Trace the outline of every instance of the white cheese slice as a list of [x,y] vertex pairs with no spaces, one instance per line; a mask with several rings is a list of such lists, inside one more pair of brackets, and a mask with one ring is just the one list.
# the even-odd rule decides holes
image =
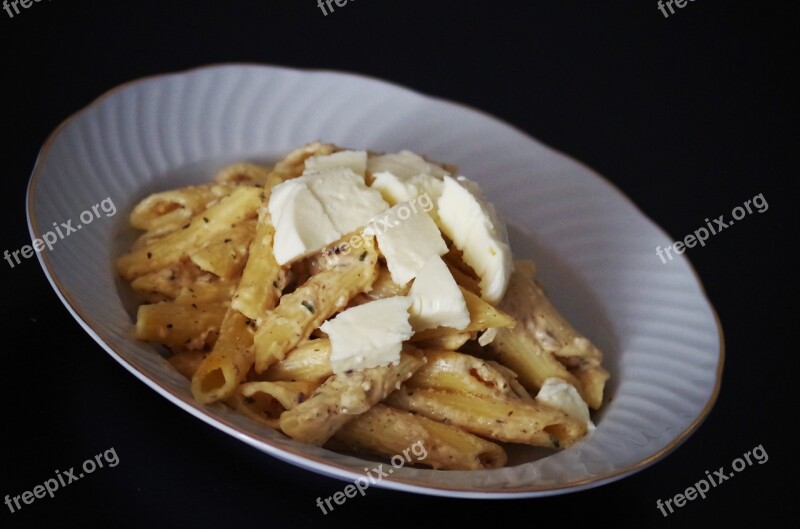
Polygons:
[[473,269],[480,279],[481,297],[491,303],[498,303],[505,293],[512,270],[513,263],[505,225],[498,217],[492,204],[485,199],[478,185],[463,177],[453,178],[445,175],[443,192],[438,202],[439,226],[442,230],[462,252],[464,261]]
[[556,377],[546,378],[536,397],[536,400],[559,410],[572,417],[586,423],[587,427],[590,432],[594,430],[595,426],[591,420],[588,406],[580,396],[577,390],[573,385],[562,379]]
[[366,228],[365,233],[376,235],[379,248],[386,260],[388,268],[394,282],[402,286],[415,278],[428,259],[434,255],[441,256],[447,252],[447,246],[433,220],[413,202],[404,202],[394,206],[385,213],[379,216]]
[[423,174],[407,177],[399,177],[393,173],[386,171],[374,173],[371,188],[378,190],[386,201],[391,205],[395,205],[401,202],[414,201],[438,223],[438,213],[436,205],[442,193],[444,186],[443,180],[434,176]]
[[408,320],[409,316],[408,309],[412,300],[406,296],[395,296],[374,301],[345,310],[332,319],[325,322],[320,328],[328,335],[332,346],[330,360],[334,374],[398,363],[403,342],[411,338],[413,332]]
[[417,275],[408,295],[412,298],[410,322],[415,332],[442,326],[461,330],[465,329],[470,322],[470,315],[463,295],[447,266],[440,256],[434,255],[427,260]]
[[341,233],[335,228],[326,214],[322,205],[318,199],[304,183],[290,180],[276,187],[271,194],[268,207],[275,230],[273,249],[277,263],[282,265],[312,254],[341,237]]
[[318,173],[312,173],[281,183],[272,190],[268,206],[273,224],[276,232],[273,247],[277,262],[283,265],[315,253],[344,235],[368,224],[373,217],[387,210],[389,206],[383,199],[378,191],[368,188],[364,182],[364,177],[347,168],[337,168]]
[[428,162],[420,156],[410,151],[405,150],[400,152],[389,154],[372,156],[367,159],[367,168],[371,175],[381,172],[389,172],[400,178],[409,178],[418,175],[423,174],[441,178],[450,173],[438,165]]
[[363,181],[366,172],[367,162],[367,155],[366,151],[342,151],[326,155],[314,156],[305,160],[304,174],[319,173],[332,169],[337,169],[346,168],[361,176]]
[[368,188],[364,182],[364,176],[358,174],[347,168],[328,169],[324,172],[306,175],[300,178],[306,181],[309,188],[321,203],[329,219],[341,235],[366,226],[373,217],[387,210],[389,206],[383,199],[378,191]]

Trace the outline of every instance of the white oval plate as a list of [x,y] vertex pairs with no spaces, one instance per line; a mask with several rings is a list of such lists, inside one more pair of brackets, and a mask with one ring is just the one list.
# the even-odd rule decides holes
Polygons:
[[346,480],[362,477],[367,460],[297,443],[221,406],[204,407],[193,401],[187,381],[173,370],[156,347],[132,339],[134,301],[114,276],[112,262],[133,240],[126,218],[133,205],[150,192],[211,179],[215,169],[235,159],[274,160],[296,146],[318,139],[354,148],[387,151],[410,150],[460,166],[462,173],[480,182],[510,226],[515,256],[536,259],[541,280],[556,304],[573,323],[604,350],[612,376],[607,393],[611,401],[594,417],[598,430],[572,448],[544,457],[532,450],[513,451],[509,467],[489,471],[449,472],[404,467],[377,484],[383,488],[454,497],[535,497],[567,492],[607,483],[646,467],[670,452],[694,431],[711,409],[719,390],[723,360],[722,334],[715,313],[686,257],[663,264],[655,253],[656,246],[668,247],[670,238],[602,177],[506,124],[481,112],[362,76],[322,71],[302,71],[268,66],[222,65],[132,82],[108,92],[57,128],[44,144],[29,183],[27,211],[31,237],[40,238],[56,224],[78,218],[81,212],[110,196],[119,213],[92,221],[38,255],[42,266],[62,302],[86,331],[116,360],[165,398],[211,425],[271,455],[316,472]]

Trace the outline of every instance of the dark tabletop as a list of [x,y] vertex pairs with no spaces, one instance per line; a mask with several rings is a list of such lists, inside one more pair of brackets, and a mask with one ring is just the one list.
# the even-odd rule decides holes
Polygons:
[[[795,90],[787,80],[797,69],[797,5],[707,0],[668,2],[661,11],[656,1],[458,2],[353,0],[325,16],[314,0],[270,1],[179,1],[19,0],[0,11],[2,186],[2,252],[29,244],[24,204],[27,182],[41,144],[56,125],[108,89],[135,78],[215,63],[248,62],[360,72],[484,110],[587,164],[609,179],[675,240],[759,193],[769,202],[768,212],[752,216],[688,253],[723,324],[726,348],[722,388],[716,406],[698,431],[668,457],[631,477],[589,491],[541,499],[492,501],[444,499],[374,489],[325,516],[314,501],[342,489],[344,483],[304,471],[270,457],[193,418],[144,385],[109,356],[76,323],[55,295],[35,258],[13,268],[2,262],[2,322],[0,386],[3,396],[0,496],[17,496],[81,461],[112,449],[119,462],[12,513],[0,503],[0,527],[48,527],[72,521],[114,527],[308,527],[325,526],[452,527],[473,521],[500,527],[610,526],[637,527],[787,526],[793,509],[795,457],[789,451],[798,397],[795,307],[787,302],[796,297],[796,195],[797,163],[788,156],[797,150]],[[664,518],[657,505],[760,444],[769,457]]]

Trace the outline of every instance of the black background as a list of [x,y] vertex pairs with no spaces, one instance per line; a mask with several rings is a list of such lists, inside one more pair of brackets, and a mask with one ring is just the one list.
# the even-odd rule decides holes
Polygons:
[[[373,490],[324,517],[313,502],[341,490],[343,484],[279,462],[190,417],[135,379],[87,336],[58,300],[34,258],[12,269],[2,262],[2,335],[0,379],[3,401],[0,495],[15,495],[112,446],[121,461],[13,514],[0,503],[0,527],[43,527],[71,520],[122,527],[204,527],[215,526],[309,527],[331,525],[448,526],[471,521],[493,525],[592,524],[653,527],[786,526],[796,484],[792,428],[796,420],[796,325],[794,268],[796,177],[795,91],[786,81],[797,69],[797,5],[696,0],[665,20],[654,0],[631,2],[563,1],[534,2],[353,0],[326,18],[313,1],[48,1],[36,3],[12,19],[0,10],[2,185],[2,249],[14,250],[29,242],[24,205],[27,182],[42,141],[60,122],[111,87],[139,77],[220,62],[249,62],[352,71],[382,78],[487,111],[589,165],[608,178],[676,240],[761,192],[769,207],[688,252],[722,321],[727,345],[722,390],[716,406],[701,428],[670,456],[636,475],[596,489],[552,498],[506,501],[457,500]],[[769,455],[769,462],[754,466],[664,519],[656,508],[656,499],[667,499],[760,443]]]

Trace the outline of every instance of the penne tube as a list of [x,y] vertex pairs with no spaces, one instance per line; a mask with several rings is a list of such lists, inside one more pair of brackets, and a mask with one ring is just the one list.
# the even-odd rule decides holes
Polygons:
[[215,176],[215,180],[220,183],[255,185],[266,189],[270,189],[282,182],[281,178],[273,173],[272,169],[261,165],[247,162],[238,162],[226,166],[219,170]]
[[490,361],[486,362],[496,370],[503,375],[510,385],[510,387],[515,396],[521,400],[528,401],[533,401],[534,399],[523,385],[519,383],[516,373],[496,361]]
[[[596,410],[602,402],[603,387],[608,374],[599,366],[603,356],[589,340],[581,335],[558,313],[534,279],[525,273],[531,266],[522,262],[512,274],[507,292],[499,307],[513,316],[519,323],[512,329],[504,328],[499,330],[490,347],[501,362],[518,374],[519,380],[530,392],[537,392],[545,379],[553,377],[561,378],[574,385],[588,405]],[[594,370],[601,376],[596,377],[590,393],[584,383],[567,366],[580,367],[584,373]]]
[[212,273],[221,278],[230,279],[241,274],[247,260],[249,247],[255,235],[255,221],[245,221],[231,228],[224,233],[218,234],[211,238],[200,248],[189,253],[190,260],[202,270]]
[[225,233],[234,225],[248,218],[254,217],[265,196],[263,191],[254,187],[237,187],[230,195],[223,198],[216,204],[193,218],[185,227],[156,240],[147,246],[122,256],[117,261],[117,269],[121,276],[129,280],[176,263],[188,254],[202,247],[204,243],[218,235]]
[[473,338],[473,333],[464,331],[456,331],[450,332],[436,336],[424,337],[418,341],[412,340],[415,346],[425,349],[441,349],[454,351],[462,347],[465,343]]
[[400,361],[395,365],[376,367],[352,372],[333,375],[326,381],[305,401],[294,408],[282,414],[280,418],[280,429],[287,435],[299,441],[321,446],[333,436],[338,429],[382,400],[424,364],[424,358],[413,348],[407,345],[406,352],[401,353]]
[[[506,463],[508,457],[501,446],[468,433],[457,427],[437,422],[424,417],[392,408],[381,404],[377,404],[339,429],[331,440],[330,445],[357,452],[388,457],[405,455],[407,460],[437,469],[454,470],[477,470],[503,467]],[[416,444],[425,450],[424,457],[414,450],[417,460],[413,461],[409,453]]]
[[319,385],[311,382],[265,382],[249,382],[241,384],[226,402],[229,406],[245,415],[274,429],[278,429],[280,416],[285,411],[294,407],[304,401]]
[[232,300],[232,307],[252,319],[256,320],[274,307],[281,294],[282,279],[282,271],[275,259],[272,248],[275,232],[270,220],[267,208],[262,208],[259,215],[255,236],[249,248],[249,257],[238,286]]
[[501,398],[513,399],[517,398],[505,376],[492,366],[488,362],[470,355],[446,350],[423,350],[428,361],[406,382],[406,386],[413,388],[440,389],[473,394],[491,398]]
[[214,339],[220,327],[226,312],[225,307],[219,304],[203,304],[189,305],[172,302],[159,303],[139,306],[137,313],[135,335],[138,340],[160,343],[174,350],[181,349],[202,349]]
[[191,389],[195,399],[202,403],[206,404],[229,398],[247,375],[254,362],[252,321],[234,309],[229,308],[222,324],[218,338],[211,353],[204,359],[192,379]]
[[305,160],[313,156],[319,156],[331,154],[341,149],[333,145],[318,142],[314,142],[303,146],[291,152],[278,162],[273,169],[273,174],[285,180],[301,176],[305,168]]
[[213,275],[204,272],[193,264],[182,262],[138,277],[131,282],[131,287],[140,298],[144,299],[175,300],[185,288],[190,287],[201,281],[205,282],[214,280]]
[[289,352],[285,359],[272,365],[263,375],[264,379],[270,381],[315,381],[320,383],[330,377],[333,373],[330,361],[331,343],[329,339],[316,339],[307,341]]
[[535,401],[531,402],[483,397],[471,394],[433,389],[417,389],[403,386],[400,390],[393,393],[385,400],[386,404],[412,413],[416,413],[436,421],[445,421],[449,424],[461,427],[476,435],[504,442],[517,443],[553,448],[563,448],[572,444],[585,435],[587,426],[582,422],[567,415],[560,411]]
[[284,359],[287,353],[299,343],[304,340],[327,319],[346,306],[351,298],[360,293],[369,289],[376,278],[378,257],[372,239],[365,239],[365,247],[361,254],[341,261],[342,264],[316,274],[290,294],[284,295],[275,309],[267,313],[259,322],[259,327],[255,337],[256,363],[256,373],[262,373],[271,365]]
[[152,194],[144,199],[135,206],[130,216],[130,223],[134,228],[149,231],[155,234],[163,234],[167,232],[176,230],[187,223],[192,217],[205,210],[209,205],[224,196],[228,195],[233,191],[233,187],[229,185],[210,185],[191,186]]

